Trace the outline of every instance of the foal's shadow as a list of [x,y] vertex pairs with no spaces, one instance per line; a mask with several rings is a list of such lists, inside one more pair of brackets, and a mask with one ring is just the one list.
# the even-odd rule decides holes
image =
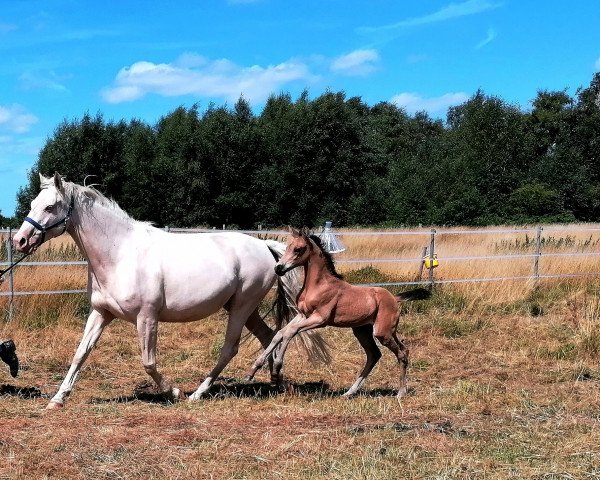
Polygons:
[[9,396],[18,397],[24,399],[28,399],[45,398],[48,396],[44,394],[43,395],[40,389],[33,387],[18,387],[14,385],[6,384],[2,384],[0,387],[0,396]]
[[[341,397],[347,389],[331,389],[329,385],[323,381],[298,383],[288,382],[283,386],[265,382],[244,382],[229,378],[219,377],[218,381],[211,388],[205,398],[209,400],[222,400],[230,398],[244,398],[267,399],[286,394],[299,395],[297,396],[310,395],[319,398],[330,398]],[[170,395],[156,392],[155,386],[149,382],[144,382],[135,388],[132,395],[125,395],[112,398],[97,398],[90,401],[95,404],[114,403],[127,403],[135,401],[164,405],[172,404],[173,400]],[[354,397],[366,397],[370,398],[395,396],[396,391],[392,389],[377,388],[370,390],[364,389],[358,392]],[[185,391],[186,396],[190,396],[195,391]]]

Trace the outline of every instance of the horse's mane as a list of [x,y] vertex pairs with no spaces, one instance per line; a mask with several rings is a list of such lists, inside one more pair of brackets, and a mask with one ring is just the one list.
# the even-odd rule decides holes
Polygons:
[[[75,197],[75,208],[90,208],[96,203],[103,206],[112,211],[120,218],[129,222],[138,222],[131,217],[123,210],[119,206],[114,200],[108,198],[92,186],[89,187],[70,182],[63,179],[63,184],[65,200]],[[52,184],[43,182],[41,188],[47,188]]]
[[325,259],[325,263],[328,270],[332,275],[339,279],[343,279],[343,276],[336,271],[334,261],[331,253],[326,250],[325,249],[320,238],[316,235],[310,233],[309,237],[317,246],[321,251]]

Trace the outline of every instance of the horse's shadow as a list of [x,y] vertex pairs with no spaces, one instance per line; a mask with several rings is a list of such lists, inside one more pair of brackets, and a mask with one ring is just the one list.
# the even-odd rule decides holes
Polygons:
[[[298,383],[288,382],[282,386],[264,382],[243,382],[228,378],[219,378],[218,382],[213,385],[205,398],[209,400],[222,400],[230,398],[243,398],[266,399],[273,398],[281,395],[288,394],[301,396],[310,395],[320,398],[333,398],[342,396],[346,389],[333,389],[324,381]],[[114,403],[127,403],[135,401],[165,405],[173,404],[173,400],[170,395],[156,392],[155,387],[148,382],[144,382],[135,388],[132,395],[124,395],[111,398],[95,398],[90,401],[95,404]],[[383,388],[359,391],[355,397],[387,397],[396,395],[396,390]],[[185,391],[186,396],[190,396],[194,391]]]
[[11,396],[26,399],[47,398],[48,396],[42,393],[41,390],[35,387],[18,387],[14,385],[6,384],[2,384],[0,387],[0,396]]

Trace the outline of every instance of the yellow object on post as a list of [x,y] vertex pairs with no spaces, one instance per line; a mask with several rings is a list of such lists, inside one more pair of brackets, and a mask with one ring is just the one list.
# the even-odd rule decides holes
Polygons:
[[434,254],[432,259],[428,256],[424,257],[423,262],[424,260],[424,267],[428,269],[437,267],[439,264],[439,262],[437,258],[437,254]]

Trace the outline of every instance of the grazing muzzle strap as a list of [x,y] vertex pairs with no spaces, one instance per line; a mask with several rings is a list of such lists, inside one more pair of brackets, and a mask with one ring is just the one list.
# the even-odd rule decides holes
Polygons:
[[34,220],[29,217],[25,217],[24,221],[28,222],[36,229],[40,231],[41,233],[40,241],[37,244],[37,246],[41,245],[45,240],[46,232],[59,226],[64,224],[63,232],[62,230],[61,235],[67,230],[68,224],[74,208],[74,194],[71,198],[70,205],[66,215],[64,218],[48,226],[41,226],[38,222]]

